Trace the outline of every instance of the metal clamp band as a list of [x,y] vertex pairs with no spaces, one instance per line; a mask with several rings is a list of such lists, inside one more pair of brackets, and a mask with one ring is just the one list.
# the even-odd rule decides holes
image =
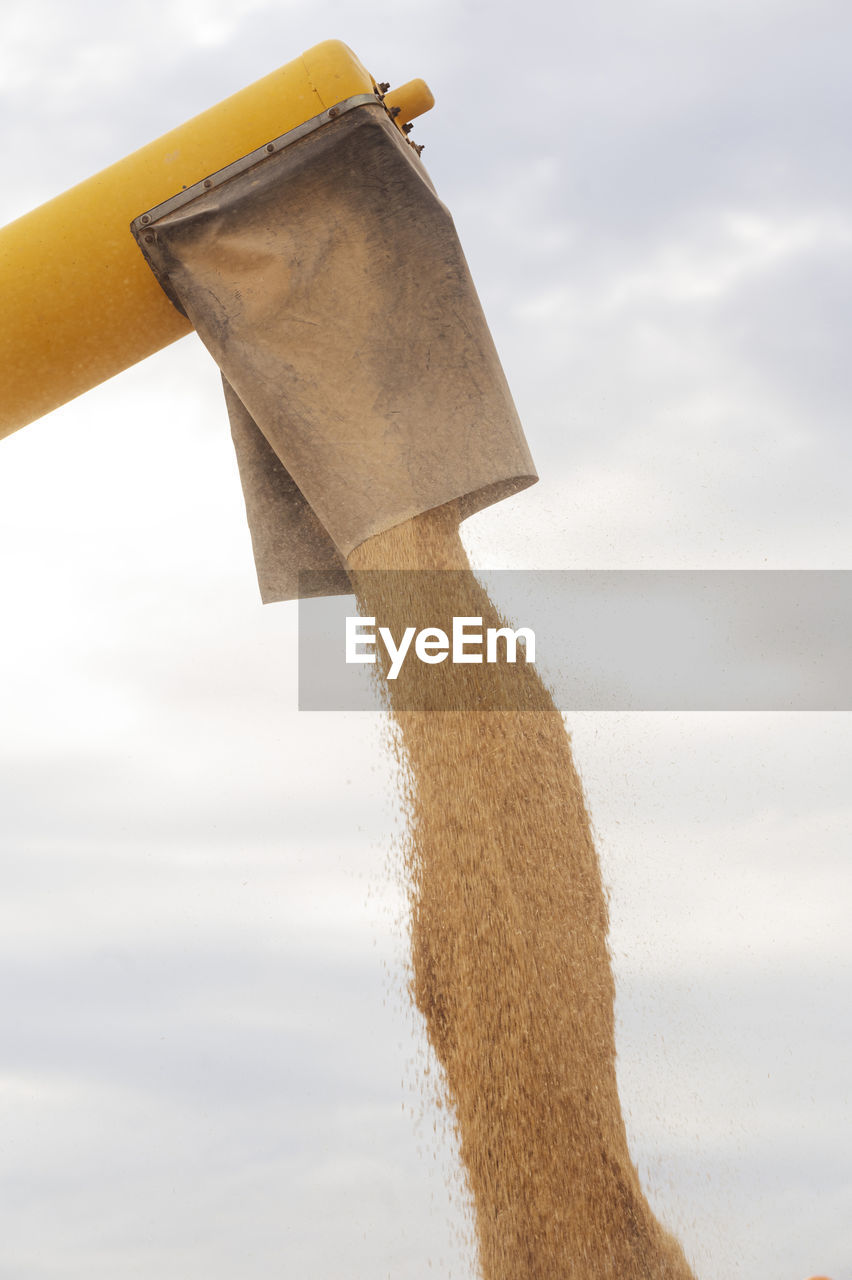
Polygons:
[[319,114],[192,185],[133,219],[129,227],[137,241],[149,226],[162,217],[175,211],[210,190],[253,167],[269,156],[299,140],[357,107],[368,105],[384,105],[379,93],[363,93],[345,99]]

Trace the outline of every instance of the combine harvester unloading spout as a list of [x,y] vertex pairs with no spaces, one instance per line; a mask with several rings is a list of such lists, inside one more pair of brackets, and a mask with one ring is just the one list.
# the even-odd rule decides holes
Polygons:
[[424,81],[414,81],[393,92],[377,84],[351,51],[338,41],[327,41],[0,230],[0,281],[4,301],[0,337],[5,363],[0,438],[19,428],[192,331],[191,323],[170,305],[143,262],[130,233],[130,223],[147,210],[199,184],[208,188],[230,165],[283,142],[282,136],[321,123],[339,113],[342,102],[380,102],[403,133],[411,128],[410,122],[435,104]]
[[222,370],[264,601],[296,597],[300,568],[327,574],[311,592],[350,592],[344,557],[366,538],[440,504],[459,499],[465,516],[536,480],[534,467],[451,220],[433,189],[409,132],[412,120],[434,104],[422,79],[395,89],[377,82],[344,43],[329,40],[0,231],[0,288],[5,302],[0,332],[4,377],[0,435],[7,435],[195,329]]

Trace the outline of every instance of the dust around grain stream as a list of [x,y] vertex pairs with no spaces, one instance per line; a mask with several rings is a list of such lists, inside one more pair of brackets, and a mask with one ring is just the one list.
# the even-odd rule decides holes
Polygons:
[[[411,915],[412,992],[442,1070],[475,1213],[480,1266],[486,1280],[695,1280],[679,1244],[653,1217],[629,1154],[616,1084],[613,981],[607,942],[607,905],[584,799],[562,719],[534,668],[522,664],[511,671],[513,710],[488,710],[505,704],[507,667],[442,664],[442,674],[474,709],[435,712],[405,709],[424,705],[436,668],[410,662],[402,680],[384,685],[403,751],[409,828],[406,868]],[[487,594],[472,575],[459,535],[455,503],[390,529],[355,548],[347,564],[362,614],[375,615],[396,634],[406,626],[445,626],[453,615],[482,616],[484,626],[504,626]],[[466,571],[396,576],[373,571],[410,569]]]

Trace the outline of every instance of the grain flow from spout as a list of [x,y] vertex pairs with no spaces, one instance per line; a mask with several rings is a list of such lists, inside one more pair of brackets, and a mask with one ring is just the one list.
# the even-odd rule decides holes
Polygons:
[[[628,1148],[616,1084],[613,980],[607,941],[607,904],[582,789],[561,715],[533,666],[513,670],[512,710],[488,709],[506,705],[506,668],[443,664],[442,678],[457,683],[471,709],[443,711],[406,710],[427,703],[434,667],[413,664],[406,692],[399,682],[384,681],[385,700],[398,725],[409,830],[405,870],[410,901],[412,992],[442,1072],[474,1211],[483,1280],[692,1280],[693,1274],[678,1243],[658,1222],[645,1199]],[[429,625],[458,613],[481,616],[485,625],[505,625],[470,569],[458,532],[458,510],[449,503],[366,541],[350,555],[347,566],[362,614],[382,616],[394,628]],[[466,570],[402,576],[411,589],[400,591],[400,577],[374,570]]]

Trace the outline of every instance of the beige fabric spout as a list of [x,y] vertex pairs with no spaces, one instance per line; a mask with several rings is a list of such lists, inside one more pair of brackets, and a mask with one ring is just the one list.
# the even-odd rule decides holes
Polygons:
[[162,284],[187,314],[222,371],[263,600],[295,598],[300,568],[327,570],[328,594],[350,590],[342,561],[359,543],[417,514],[459,498],[462,518],[535,482],[534,466],[450,216],[437,197],[418,157],[379,104],[360,106],[151,223],[140,243]]
[[[348,574],[333,541],[279,458],[225,378],[223,384],[245,501],[261,597],[265,603],[305,596],[348,594],[351,590]],[[306,568],[321,571],[315,576],[312,572],[299,585],[299,571]]]

